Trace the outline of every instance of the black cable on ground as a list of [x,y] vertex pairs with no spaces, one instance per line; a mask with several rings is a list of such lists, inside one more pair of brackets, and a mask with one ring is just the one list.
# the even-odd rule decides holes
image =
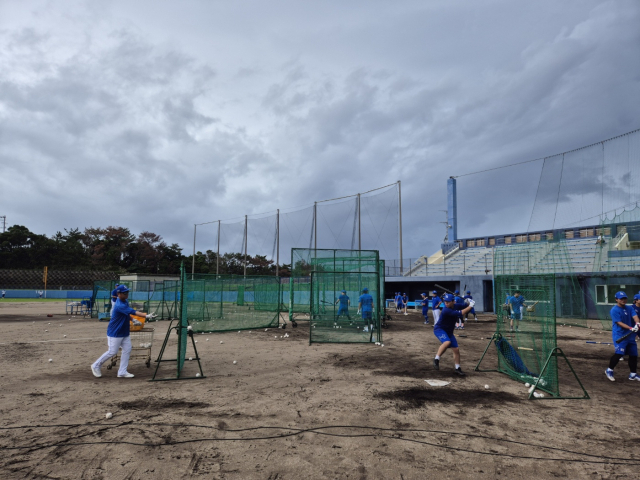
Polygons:
[[[159,447],[209,441],[255,441],[286,438],[305,433],[311,433],[330,437],[347,438],[377,437],[414,443],[460,452],[511,458],[533,460],[560,461],[569,461],[578,463],[601,464],[640,466],[640,459],[631,459],[616,457],[609,457],[573,451],[565,449],[543,445],[530,444],[523,442],[475,434],[434,430],[410,429],[397,429],[380,427],[345,425],[325,426],[303,429],[297,429],[289,427],[260,426],[241,429],[222,429],[213,426],[189,424],[153,423],[136,423],[129,421],[115,424],[96,423],[84,424],[70,424],[0,427],[0,430],[6,430],[32,428],[53,428],[58,427],[69,428],[93,426],[117,428],[124,426],[140,426],[187,427],[204,428],[227,432],[242,432],[266,429],[289,430],[290,433],[258,437],[216,438],[202,438],[154,443],[144,443],[125,441],[102,441],[70,443],[66,440],[51,443],[14,447],[0,447],[5,450],[35,450],[65,446],[99,445],[106,444],[120,444],[149,447]],[[542,448],[577,455],[603,459],[599,461],[578,459],[537,457],[493,452],[486,452],[442,445],[430,442],[383,434],[339,434],[320,431],[337,428],[373,430],[387,432],[426,433],[465,436],[515,444],[527,447]],[[80,436],[88,436],[95,432],[89,432]]]

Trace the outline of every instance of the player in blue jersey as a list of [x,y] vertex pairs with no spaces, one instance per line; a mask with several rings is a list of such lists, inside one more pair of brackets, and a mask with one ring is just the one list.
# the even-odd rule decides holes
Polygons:
[[110,318],[112,314],[113,313],[113,309],[118,298],[117,295],[117,289],[119,285],[120,284],[115,284],[115,288],[114,289],[111,293],[111,303]]
[[96,377],[101,377],[101,366],[105,362],[116,355],[121,347],[122,351],[120,365],[117,376],[127,378],[131,378],[135,376],[127,371],[128,363],[132,347],[130,336],[130,315],[146,316],[147,319],[153,319],[155,315],[136,310],[130,307],[128,301],[129,289],[124,285],[119,285],[116,290],[117,296],[117,300],[113,308],[107,331],[108,343],[108,350],[97,360],[91,366],[92,373]]
[[434,320],[434,326],[438,323],[441,312],[443,308],[443,303],[441,299],[438,295],[437,291],[434,290],[432,293],[433,294],[432,299],[432,309]]
[[442,297],[446,307],[442,311],[439,321],[434,327],[434,334],[441,343],[433,362],[435,370],[439,370],[439,362],[441,357],[448,348],[451,348],[453,352],[455,365],[455,372],[460,376],[465,376],[465,373],[461,370],[460,361],[460,354],[457,341],[453,333],[456,325],[464,315],[468,313],[475,304],[472,299],[469,305],[464,308],[460,305],[456,305],[454,296],[450,294],[446,294]]
[[404,315],[407,315],[407,308],[409,299],[406,293],[403,293],[402,298],[403,307],[403,311]]
[[[638,353],[636,341],[637,332],[640,328],[640,323],[639,310],[635,308],[636,304],[640,304],[640,295],[634,295],[634,307],[627,305],[627,296],[624,292],[620,291],[615,294],[616,304],[610,311],[610,315],[612,319],[612,337],[614,342],[615,354],[610,358],[609,366],[604,373],[610,381],[615,381],[613,371],[617,364],[626,355],[630,356],[628,362],[630,371],[629,380],[640,381],[640,376],[637,375],[637,369]],[[632,334],[619,342],[616,341],[628,333]]]
[[362,291],[363,292],[359,299],[358,310],[361,314],[365,324],[363,331],[368,332],[370,327],[373,332],[373,298],[368,292],[368,288],[364,287]]
[[402,298],[400,294],[400,292],[396,292],[394,300],[395,300],[396,306],[396,313],[400,313],[402,306]]
[[[468,304],[467,300],[473,300],[473,298],[471,295],[471,291],[466,291],[466,295],[463,298],[466,304]],[[476,322],[478,321],[477,315],[475,309],[476,308],[472,308],[469,313],[473,314]],[[468,314],[465,318],[465,321],[468,317]]]
[[517,322],[515,326],[516,332],[519,332],[519,323],[522,318],[522,312],[524,305],[524,297],[521,296],[521,292],[518,290],[516,290],[513,296],[508,299],[508,303],[511,309],[510,332],[512,332],[514,325],[514,320]]
[[[464,306],[465,304],[463,299],[460,295],[459,289],[454,292],[454,301],[457,306]],[[464,329],[464,327],[463,318],[462,317],[458,323],[456,323],[455,329]]]
[[423,314],[425,320],[424,323],[426,325],[430,324],[429,323],[428,319],[429,301],[425,292],[421,294],[422,299],[421,303],[422,309],[422,316]]
[[334,303],[339,304],[338,314],[337,312],[337,319],[342,315],[346,315],[349,320],[351,320],[349,313],[350,300],[347,294],[346,290],[342,290],[341,294],[338,298],[338,300]]

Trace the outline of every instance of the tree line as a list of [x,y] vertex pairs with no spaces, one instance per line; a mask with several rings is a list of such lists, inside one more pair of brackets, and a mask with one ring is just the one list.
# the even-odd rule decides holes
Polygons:
[[[87,270],[114,271],[120,273],[136,273],[173,275],[179,274],[180,264],[184,261],[187,271],[191,271],[193,255],[184,256],[181,247],[176,243],[169,245],[159,235],[149,232],[143,232],[136,236],[127,228],[110,226],[105,228],[66,229],[50,237],[32,232],[25,226],[15,225],[8,228],[6,232],[0,234],[0,269],[40,269],[47,265],[49,269],[68,270]],[[195,253],[195,273],[209,273],[232,274],[243,275],[245,259],[243,253],[224,253],[218,261],[216,252],[209,250]],[[257,255],[246,257],[247,275],[276,275],[276,264],[264,256]],[[290,267],[282,264],[279,269],[280,276],[290,276]]]

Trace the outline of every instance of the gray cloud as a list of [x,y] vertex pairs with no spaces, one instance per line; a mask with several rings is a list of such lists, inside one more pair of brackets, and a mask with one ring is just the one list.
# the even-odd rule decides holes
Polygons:
[[[6,67],[0,85],[0,211],[10,221],[49,234],[66,227],[121,225],[137,231],[150,230],[189,249],[193,223],[275,210],[363,191],[402,179],[405,256],[416,256],[434,251],[444,235],[442,208],[446,209],[446,179],[450,176],[558,153],[637,128],[637,113],[640,109],[639,8],[635,1],[522,4],[500,1],[471,6],[466,2],[409,2],[401,5],[375,1],[364,5],[327,2],[312,6],[290,1],[247,5],[198,4],[198,10],[154,2],[96,4],[80,1],[55,10],[36,0],[2,7],[4,20],[0,27],[0,64]],[[540,163],[459,179],[460,234],[467,236],[525,230],[529,225],[541,167]],[[567,200],[580,188],[593,189],[593,184],[577,178],[564,189]],[[388,200],[367,229],[384,222]],[[339,238],[350,239],[349,227],[340,222]]]

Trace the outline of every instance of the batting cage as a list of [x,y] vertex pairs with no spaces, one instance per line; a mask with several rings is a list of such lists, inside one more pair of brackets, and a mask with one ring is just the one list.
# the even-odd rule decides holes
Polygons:
[[[588,315],[585,296],[578,275],[574,274],[572,260],[566,240],[555,238],[551,233],[548,238],[536,242],[497,246],[493,249],[494,275],[499,276],[509,276],[513,284],[520,284],[520,278],[527,278],[533,275],[549,275],[554,276],[558,295],[564,300],[558,305],[554,316],[559,323],[588,328]],[[498,305],[505,303],[508,296],[513,295],[513,291],[506,290],[500,296],[496,289],[496,301]]]
[[[499,275],[494,278],[495,297],[498,305],[496,331],[486,349],[475,370],[480,371],[479,367],[492,343],[495,347],[497,354],[497,371],[506,374],[515,380],[533,385],[535,390],[543,390],[555,398],[589,398],[561,349],[557,347],[556,316],[563,298],[557,296],[558,287],[554,273],[545,275]],[[561,397],[558,370],[558,361],[560,357],[564,358],[584,392],[585,397]],[[529,398],[534,398],[532,389]]]
[[377,302],[383,301],[384,291],[384,261],[379,260],[379,252],[375,250],[322,249],[292,248],[291,260],[292,276],[289,282],[289,290],[286,299],[289,306],[289,318],[295,326],[295,314],[310,314],[311,308],[311,272],[343,272],[378,273],[382,272],[382,278],[377,286],[368,288],[377,292],[378,296]]
[[317,271],[311,273],[311,285],[310,308],[311,314],[310,337],[310,343],[362,343],[381,342],[380,309],[381,304],[379,291],[380,285],[380,277],[378,272],[337,272]]
[[156,283],[153,290],[150,294],[149,299],[144,311],[147,312],[157,314],[156,320],[165,320],[178,318],[179,298],[180,285],[178,280],[165,280],[161,283]]
[[281,285],[279,277],[271,276],[244,276],[234,275],[188,274],[184,280],[182,306],[182,318],[186,319],[195,332],[219,332],[274,327],[278,327],[281,298]]

